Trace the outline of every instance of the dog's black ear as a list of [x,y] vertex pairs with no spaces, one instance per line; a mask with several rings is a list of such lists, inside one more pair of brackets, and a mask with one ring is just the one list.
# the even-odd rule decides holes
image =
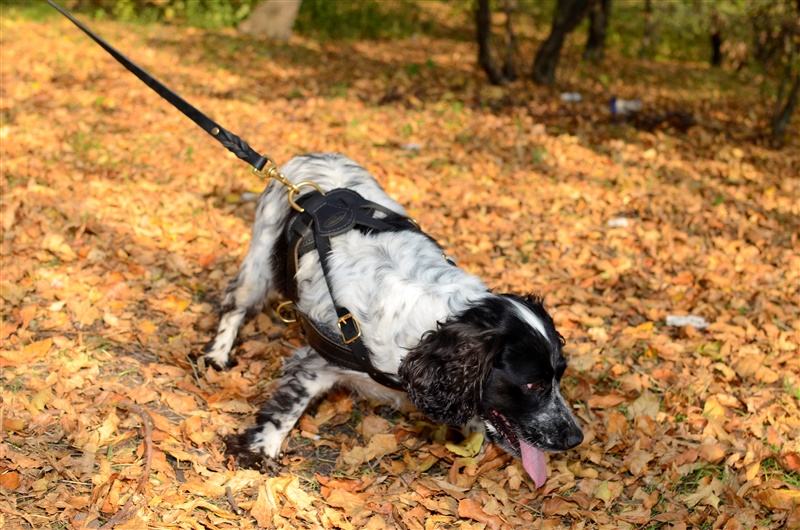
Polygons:
[[452,322],[439,325],[437,330],[426,333],[419,344],[406,355],[399,369],[399,373],[411,402],[421,412],[436,422],[454,426],[466,424],[479,410],[484,385],[489,375],[495,355],[493,344],[494,333],[484,327],[462,322]]

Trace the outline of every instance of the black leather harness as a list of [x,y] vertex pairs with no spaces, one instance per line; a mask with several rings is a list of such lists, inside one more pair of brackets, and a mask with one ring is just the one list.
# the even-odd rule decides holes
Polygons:
[[[323,194],[316,191],[302,195],[297,202],[304,211],[292,213],[285,235],[288,241],[287,284],[288,296],[295,306],[295,312],[310,346],[329,362],[347,369],[364,372],[381,385],[398,390],[404,390],[396,375],[383,372],[375,368],[370,359],[370,353],[362,339],[360,326],[355,316],[345,307],[338,303],[331,284],[329,256],[332,238],[353,229],[377,232],[408,230],[420,231],[414,221],[373,202],[367,200],[354,191],[346,189],[336,189]],[[335,308],[339,337],[332,336],[319,328],[296,307],[299,298],[296,279],[300,258],[316,248],[320,263]]]

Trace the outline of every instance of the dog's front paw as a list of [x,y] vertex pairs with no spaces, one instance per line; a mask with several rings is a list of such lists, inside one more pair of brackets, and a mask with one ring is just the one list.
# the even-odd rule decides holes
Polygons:
[[203,355],[200,357],[206,365],[211,367],[218,371],[227,371],[234,367],[237,363],[236,359],[231,356],[229,351],[219,347],[216,338],[205,345]]
[[250,449],[249,436],[246,434],[232,435],[225,438],[226,449],[225,454],[234,458],[236,465],[240,468],[251,469],[271,475],[277,475],[280,471],[280,465],[272,458],[266,455],[262,452],[254,452]]

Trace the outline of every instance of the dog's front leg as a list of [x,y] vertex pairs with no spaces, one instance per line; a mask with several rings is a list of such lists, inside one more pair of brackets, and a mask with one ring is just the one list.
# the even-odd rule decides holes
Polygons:
[[266,405],[258,412],[256,424],[247,429],[245,433],[227,439],[227,453],[235,455],[244,451],[259,453],[274,458],[280,454],[283,442],[312,400],[330,389],[338,380],[337,369],[332,367],[319,355],[307,346],[296,351],[285,363],[285,373],[278,381],[275,391]]
[[205,347],[203,357],[207,364],[219,370],[230,369],[235,363],[230,355],[240,327],[247,316],[254,316],[263,306],[265,301],[276,296],[278,288],[276,284],[281,279],[276,277],[278,263],[286,259],[285,255],[276,255],[276,247],[285,227],[289,208],[282,195],[283,191],[278,185],[270,185],[262,196],[258,205],[249,250],[237,274],[229,283],[225,291],[217,334]]

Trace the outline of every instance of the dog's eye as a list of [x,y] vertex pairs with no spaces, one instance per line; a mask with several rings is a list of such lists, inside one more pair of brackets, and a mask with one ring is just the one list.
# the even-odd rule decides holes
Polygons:
[[525,386],[530,390],[535,392],[539,392],[545,390],[545,384],[542,382],[536,382],[534,383],[529,383]]

